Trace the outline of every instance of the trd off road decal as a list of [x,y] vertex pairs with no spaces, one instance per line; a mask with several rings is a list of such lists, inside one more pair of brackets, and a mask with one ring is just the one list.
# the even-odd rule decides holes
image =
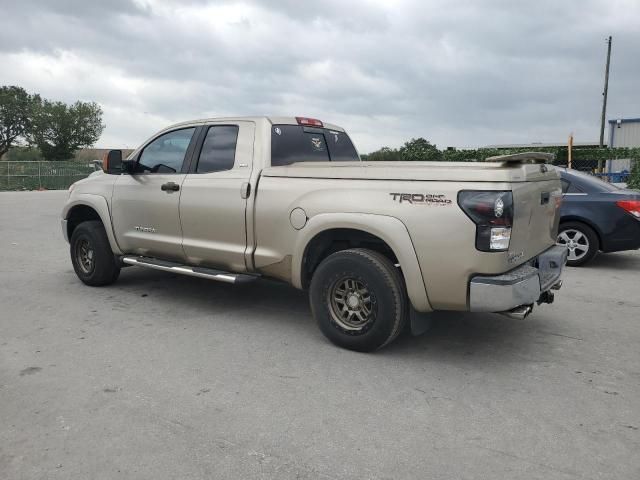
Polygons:
[[444,206],[451,205],[453,201],[449,199],[443,194],[428,194],[412,193],[414,194],[406,193],[389,193],[393,200],[399,203],[407,203],[415,205]]

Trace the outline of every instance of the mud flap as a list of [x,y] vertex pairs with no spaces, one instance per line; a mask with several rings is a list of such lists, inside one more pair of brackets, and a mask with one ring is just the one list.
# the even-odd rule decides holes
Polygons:
[[418,336],[423,334],[427,332],[431,327],[433,323],[433,313],[427,313],[417,312],[412,306],[410,309],[410,328],[412,336]]

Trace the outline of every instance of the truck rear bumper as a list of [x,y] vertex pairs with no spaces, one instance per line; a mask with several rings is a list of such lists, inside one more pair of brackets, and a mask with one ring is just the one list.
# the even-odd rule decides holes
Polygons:
[[[567,257],[567,248],[563,246],[554,246],[542,253],[537,257],[513,270],[498,276],[474,276],[470,282],[470,311],[477,312],[509,312],[520,307],[532,307],[534,303],[551,303],[554,295],[549,291],[559,289],[562,284],[561,278]],[[530,308],[518,312],[517,315],[521,315],[525,311],[524,316],[530,312]]]

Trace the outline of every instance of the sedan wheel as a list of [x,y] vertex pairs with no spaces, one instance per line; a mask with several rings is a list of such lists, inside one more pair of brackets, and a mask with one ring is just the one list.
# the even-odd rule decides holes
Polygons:
[[573,261],[578,261],[585,257],[589,250],[589,240],[584,234],[577,230],[573,229],[568,229],[559,234],[558,243],[562,245],[566,245],[568,248],[568,260]]
[[568,222],[560,225],[560,230],[557,239],[557,244],[566,246],[568,250],[567,264],[570,266],[580,266],[591,260],[595,256],[599,249],[599,240],[597,234],[587,225],[577,222]]

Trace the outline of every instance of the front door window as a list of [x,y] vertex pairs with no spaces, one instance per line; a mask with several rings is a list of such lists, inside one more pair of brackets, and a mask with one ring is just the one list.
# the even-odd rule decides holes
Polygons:
[[177,173],[181,172],[185,158],[185,156],[195,130],[195,128],[188,128],[170,132],[160,136],[147,145],[142,152],[137,167],[137,173]]

